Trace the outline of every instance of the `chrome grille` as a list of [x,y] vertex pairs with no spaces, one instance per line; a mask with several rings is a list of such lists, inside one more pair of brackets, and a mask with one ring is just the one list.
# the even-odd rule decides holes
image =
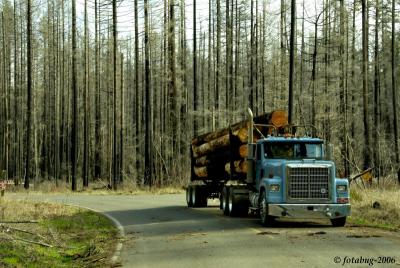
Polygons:
[[329,199],[329,171],[328,167],[288,167],[288,197],[295,199]]

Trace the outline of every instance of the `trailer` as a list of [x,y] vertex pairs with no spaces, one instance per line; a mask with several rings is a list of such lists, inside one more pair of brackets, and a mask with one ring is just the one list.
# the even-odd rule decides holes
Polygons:
[[248,120],[242,121],[219,130],[201,135],[193,138],[190,145],[191,165],[191,181],[186,190],[186,200],[188,207],[206,207],[209,199],[219,199],[221,209],[224,215],[231,216],[245,216],[250,212],[254,212],[260,215],[261,223],[265,226],[272,225],[277,217],[298,218],[329,218],[333,226],[344,226],[350,210],[349,184],[347,179],[337,178],[335,164],[331,159],[331,146],[317,136],[317,131],[311,126],[303,126],[289,125],[286,111],[278,110],[255,117],[249,108],[248,113]]

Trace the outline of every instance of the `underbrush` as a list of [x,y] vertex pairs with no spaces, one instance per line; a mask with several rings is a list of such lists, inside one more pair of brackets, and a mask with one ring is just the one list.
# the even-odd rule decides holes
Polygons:
[[[118,184],[117,190],[111,189],[108,182],[103,180],[97,180],[89,183],[89,187],[84,188],[82,185],[82,182],[78,182],[78,188],[74,193],[71,189],[71,184],[64,181],[58,181],[57,183],[53,181],[45,181],[31,185],[29,191],[35,193],[57,194],[58,193],[68,193],[105,195],[112,194],[122,195],[127,194],[132,195],[149,194],[170,194],[183,193],[184,191],[183,187],[180,185],[157,186],[151,187],[138,185],[134,183],[128,181]],[[8,192],[26,192],[22,184],[17,186],[8,186],[7,189]]]
[[118,237],[118,231],[109,219],[97,213],[79,208],[56,204],[0,199],[0,267],[103,267],[111,265],[110,260],[115,248]]

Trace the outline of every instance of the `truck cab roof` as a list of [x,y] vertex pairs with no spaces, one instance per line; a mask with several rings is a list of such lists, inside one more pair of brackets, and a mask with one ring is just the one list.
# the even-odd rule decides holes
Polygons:
[[292,137],[274,136],[269,136],[263,139],[261,139],[256,143],[272,142],[294,142],[299,143],[297,142],[312,143],[323,143],[323,140],[319,138],[307,137]]

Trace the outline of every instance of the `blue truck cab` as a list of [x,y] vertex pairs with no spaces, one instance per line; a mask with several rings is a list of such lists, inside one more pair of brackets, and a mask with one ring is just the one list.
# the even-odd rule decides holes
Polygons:
[[258,140],[254,145],[253,153],[252,162],[254,174],[250,174],[253,178],[253,190],[249,191],[250,206],[259,210],[262,225],[271,225],[276,217],[301,218],[307,219],[314,218],[329,218],[333,226],[343,226],[350,211],[349,184],[347,179],[336,178],[335,163],[329,159],[329,154],[323,140],[312,137],[298,137],[291,135],[287,136],[271,136]]

